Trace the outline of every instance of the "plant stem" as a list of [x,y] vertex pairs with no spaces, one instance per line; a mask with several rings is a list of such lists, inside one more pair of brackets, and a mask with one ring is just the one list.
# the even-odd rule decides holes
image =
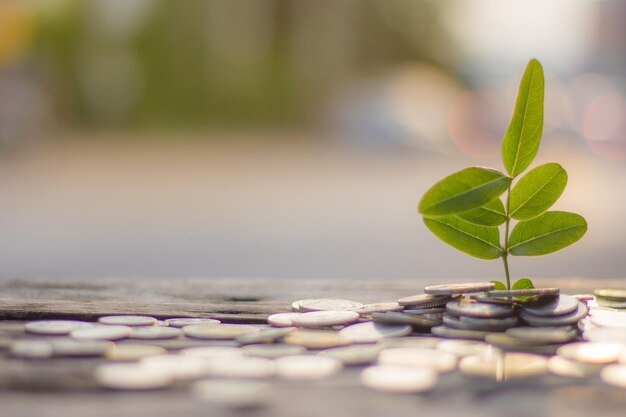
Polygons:
[[504,266],[505,272],[507,289],[511,289],[510,275],[508,263],[508,244],[509,238],[510,216],[509,211],[510,199],[510,195],[511,187],[509,186],[507,190],[507,195],[505,209],[506,218],[505,225],[504,243],[503,248],[502,258]]

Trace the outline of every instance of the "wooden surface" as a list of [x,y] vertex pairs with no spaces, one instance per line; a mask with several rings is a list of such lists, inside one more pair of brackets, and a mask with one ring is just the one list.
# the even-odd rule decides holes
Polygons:
[[[377,281],[329,280],[296,281],[261,279],[93,279],[34,279],[22,280],[0,279],[0,416],[149,416],[153,417],[258,415],[263,416],[396,416],[401,415],[464,416],[620,416],[626,409],[626,391],[604,386],[598,378],[580,381],[551,376],[503,383],[469,379],[456,372],[444,376],[435,390],[425,395],[394,395],[371,392],[359,386],[357,369],[350,369],[329,380],[316,383],[288,383],[272,380],[273,391],[265,407],[247,411],[227,409],[195,400],[183,384],[169,391],[138,393],[111,392],[99,389],[90,377],[93,367],[103,360],[83,359],[78,360],[60,359],[40,361],[26,361],[7,358],[6,349],[12,340],[23,337],[22,321],[45,318],[69,318],[91,320],[105,314],[148,314],[158,317],[215,317],[227,322],[264,323],[268,314],[289,310],[291,302],[297,299],[322,297],[347,298],[365,302],[394,300],[400,297],[420,292],[430,282],[422,280],[381,280]],[[625,280],[538,280],[539,285],[558,286],[566,293],[584,293],[598,287],[625,287]]]

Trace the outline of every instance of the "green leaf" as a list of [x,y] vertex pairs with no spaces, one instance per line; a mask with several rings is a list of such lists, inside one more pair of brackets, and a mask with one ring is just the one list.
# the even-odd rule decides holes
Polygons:
[[502,159],[507,172],[514,177],[526,169],[530,164],[536,155],[542,134],[543,122],[544,88],[544,78],[541,64],[535,59],[531,59],[528,64],[521,79],[513,113],[507,130],[504,137],[502,147]]
[[557,251],[574,243],[580,239],[585,233],[587,229],[587,224],[584,218],[577,214],[567,212],[553,211],[551,212],[546,212],[539,216],[532,219],[520,222],[515,226],[510,235],[508,252],[513,255],[518,256],[537,256],[551,253]]
[[475,224],[489,226],[498,226],[502,224],[506,221],[506,214],[501,199],[497,198],[478,208],[457,214],[457,216],[464,220],[468,221]]
[[506,290],[507,288],[505,284],[501,282],[496,280],[489,281],[495,285],[494,291],[495,290]]
[[458,213],[477,208],[499,197],[510,185],[511,179],[497,170],[477,167],[470,167],[462,170],[448,176],[438,182],[425,193],[418,206],[418,211],[425,216],[440,216]]
[[485,226],[481,226],[464,221],[455,215],[442,217],[432,218],[425,217],[424,222],[430,231],[443,241],[453,247],[469,255],[482,259],[495,259],[501,256],[503,250],[502,249],[499,242],[499,231],[497,227]]
[[518,290],[531,289],[535,288],[531,280],[527,278],[522,278],[518,280],[512,285],[512,290]]
[[510,196],[510,214],[512,218],[519,220],[526,220],[537,216],[544,212],[556,202],[565,188],[567,183],[567,173],[558,163],[549,163],[533,169],[523,176],[516,185],[512,188]]

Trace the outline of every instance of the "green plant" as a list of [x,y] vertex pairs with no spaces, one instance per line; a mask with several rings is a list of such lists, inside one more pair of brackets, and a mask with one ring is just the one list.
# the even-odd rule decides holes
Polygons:
[[[581,238],[587,230],[587,224],[584,218],[578,214],[559,211],[547,211],[559,198],[567,183],[567,173],[558,163],[549,163],[536,167],[525,174],[514,184],[516,178],[527,169],[536,155],[542,134],[543,122],[544,80],[541,64],[533,58],[528,64],[522,77],[511,120],[502,142],[502,160],[507,174],[494,169],[475,167],[467,168],[450,175],[438,182],[425,193],[418,205],[418,212],[422,215],[426,227],[441,240],[466,254],[483,259],[502,259],[507,285],[495,281],[497,289],[521,289],[534,287],[527,277],[511,285],[508,256],[537,256],[552,253],[572,244]],[[500,197],[506,192],[503,202]],[[502,243],[500,237],[501,230],[503,234]]]

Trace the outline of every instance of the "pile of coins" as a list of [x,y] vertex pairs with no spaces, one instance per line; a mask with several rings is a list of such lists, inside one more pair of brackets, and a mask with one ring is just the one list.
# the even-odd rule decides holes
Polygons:
[[489,282],[426,286],[424,293],[401,298],[397,301],[367,304],[341,299],[306,299],[293,302],[292,311],[273,314],[267,318],[267,325],[230,324],[207,318],[173,318],[162,321],[147,316],[104,316],[96,323],[62,320],[36,321],[25,324],[25,333],[39,337],[19,339],[10,346],[11,356],[27,359],[90,357],[102,358],[94,369],[94,378],[103,388],[123,390],[147,390],[187,384],[197,398],[240,406],[248,406],[263,403],[270,388],[266,380],[276,378],[291,381],[317,381],[331,378],[347,367],[361,367],[360,380],[363,386],[380,391],[406,393],[426,392],[436,387],[441,376],[457,370],[468,377],[487,378],[498,381],[551,374],[571,378],[599,377],[609,385],[626,388],[626,309],[626,290],[597,290],[594,296],[561,294],[557,288],[499,291]]

